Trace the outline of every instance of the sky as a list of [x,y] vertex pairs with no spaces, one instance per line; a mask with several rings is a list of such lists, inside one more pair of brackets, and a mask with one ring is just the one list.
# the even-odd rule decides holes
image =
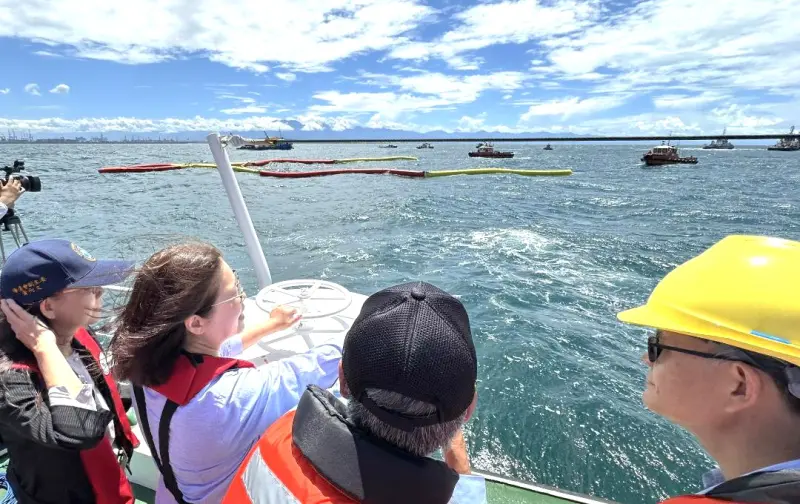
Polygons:
[[428,131],[543,132],[589,134],[694,134],[783,132],[800,119],[800,5],[798,0],[466,0],[240,0],[234,3],[205,0],[0,0],[0,135],[11,127],[23,133],[122,131],[140,132],[292,130],[280,120],[297,120],[305,130],[347,130],[359,127]]

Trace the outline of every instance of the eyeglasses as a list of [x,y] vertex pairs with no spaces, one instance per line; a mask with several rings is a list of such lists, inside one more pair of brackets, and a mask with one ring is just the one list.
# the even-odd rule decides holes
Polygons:
[[677,347],[660,344],[658,341],[659,336],[657,334],[648,338],[648,358],[651,363],[655,363],[663,350],[668,350],[704,358],[749,363],[743,359],[693,350]]
[[787,374],[787,369],[793,368],[791,364],[770,357],[754,354],[741,349],[730,348],[724,351],[732,352],[736,355],[728,355],[714,354],[665,345],[658,343],[659,334],[648,337],[648,358],[651,363],[655,363],[663,350],[669,350],[704,358],[743,363],[753,367],[765,373],[772,378],[781,390],[786,390],[786,393],[800,399],[800,390],[796,396],[793,387],[798,387]]
[[96,286],[94,287],[84,287],[68,288],[61,291],[61,293],[67,293],[80,291],[81,292],[89,292],[97,296],[103,294],[104,290],[103,286]]
[[241,303],[246,297],[246,293],[242,287],[237,273],[234,270],[235,280],[235,285],[238,293],[234,296],[225,300],[217,302],[209,306],[213,307],[218,305],[227,303],[238,299]]

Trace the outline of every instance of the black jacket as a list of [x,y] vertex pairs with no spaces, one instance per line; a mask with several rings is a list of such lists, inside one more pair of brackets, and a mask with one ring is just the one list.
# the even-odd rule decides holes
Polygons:
[[743,476],[729,480],[713,488],[706,496],[725,501],[732,501],[744,503],[775,504],[800,504],[800,471],[792,470],[783,470],[772,472],[763,472]]
[[[8,480],[20,504],[88,504],[96,501],[80,456],[80,450],[93,448],[105,437],[106,430],[114,415],[110,410],[94,411],[68,406],[50,406],[46,388],[40,377],[26,370],[13,369],[0,373],[0,436],[7,448],[10,461],[7,471]],[[100,371],[93,372],[93,357],[77,341],[73,341],[73,347],[91,372],[96,389],[101,393],[109,405],[114,404],[111,394]],[[115,429],[121,433],[119,422],[115,420]]]

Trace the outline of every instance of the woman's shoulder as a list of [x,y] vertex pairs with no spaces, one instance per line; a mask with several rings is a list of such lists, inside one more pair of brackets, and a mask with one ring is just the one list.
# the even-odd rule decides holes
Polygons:
[[220,406],[226,406],[231,403],[239,403],[246,402],[250,399],[258,396],[263,388],[263,379],[255,368],[233,368],[228,370],[216,377],[203,389],[197,395],[198,400],[204,402],[212,402]]

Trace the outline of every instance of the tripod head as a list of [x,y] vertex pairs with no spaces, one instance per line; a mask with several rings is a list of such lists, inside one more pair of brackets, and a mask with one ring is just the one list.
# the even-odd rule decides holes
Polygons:
[[13,240],[17,248],[26,245],[29,241],[24,229],[20,216],[12,209],[8,209],[7,213],[0,219],[0,256],[3,265],[6,260],[5,244],[2,236],[7,233],[11,234]]

